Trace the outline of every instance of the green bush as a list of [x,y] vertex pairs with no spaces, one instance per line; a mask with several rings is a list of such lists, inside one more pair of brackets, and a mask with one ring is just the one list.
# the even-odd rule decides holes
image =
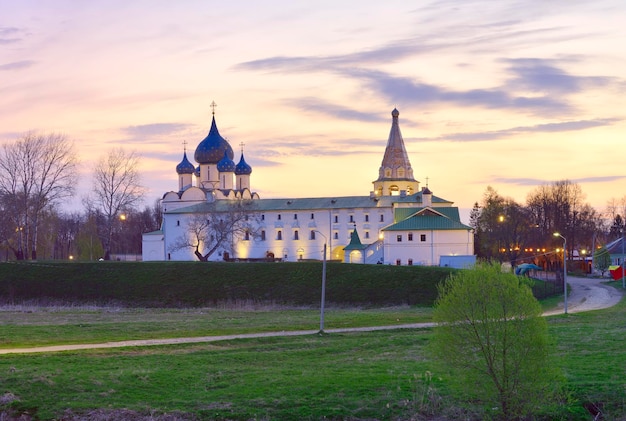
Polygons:
[[[226,302],[247,301],[306,306],[320,304],[322,262],[271,263],[139,262],[88,262],[62,263],[27,262],[0,264],[0,295],[6,303],[49,300],[74,303],[111,304],[151,307],[193,307],[210,306]],[[329,263],[327,267],[327,280],[326,301],[331,305],[379,306],[390,305],[410,305],[431,306],[437,297],[437,285],[455,271],[448,268],[408,266],[362,265]]]

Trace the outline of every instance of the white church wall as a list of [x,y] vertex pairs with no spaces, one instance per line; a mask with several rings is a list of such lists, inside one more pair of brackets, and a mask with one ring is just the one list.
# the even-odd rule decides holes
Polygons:
[[[211,256],[208,260],[215,261],[223,260],[223,252],[227,251],[232,259],[263,259],[269,251],[277,258],[286,261],[297,261],[301,259],[322,259],[323,242],[327,241],[328,246],[327,259],[344,260],[343,248],[350,243],[350,235],[356,226],[363,244],[377,243],[380,229],[392,222],[392,209],[370,208],[352,208],[348,209],[308,209],[265,211],[254,215],[256,221],[251,229],[251,234],[247,240],[243,237],[234,239],[232,246],[228,244]],[[165,248],[164,259],[177,261],[198,260],[191,248],[173,251],[172,246],[181,235],[188,235],[187,228],[190,214],[177,213],[164,215]],[[364,257],[360,256],[357,260],[363,263]],[[365,238],[365,233],[370,234]],[[335,250],[334,255],[330,250]]]
[[164,250],[164,237],[161,231],[157,233],[147,233],[142,235],[142,261],[160,261],[164,260],[165,255]]
[[[473,237],[465,230],[446,230],[442,231],[389,231],[385,233],[384,243],[385,245],[385,264],[395,264],[399,261],[401,265],[425,265],[430,266],[439,265],[441,256],[458,255],[467,255],[473,253]],[[412,235],[413,240],[409,240],[409,235]]]

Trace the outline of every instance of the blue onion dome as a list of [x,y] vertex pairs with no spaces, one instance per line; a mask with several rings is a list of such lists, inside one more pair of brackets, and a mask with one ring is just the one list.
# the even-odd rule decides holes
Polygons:
[[238,175],[247,175],[251,174],[252,170],[252,167],[248,164],[246,162],[244,158],[243,152],[242,152],[240,160],[238,164],[236,165],[235,170],[235,174]]
[[220,172],[234,172],[235,170],[235,164],[233,160],[228,157],[228,151],[225,150],[224,153],[223,157],[217,164],[217,170]]
[[176,166],[176,172],[179,174],[194,174],[195,170],[195,168],[193,164],[189,161],[186,155],[185,151],[184,154],[182,161]]
[[200,164],[217,164],[223,157],[226,153],[230,159],[234,159],[234,155],[233,150],[229,143],[220,135],[215,122],[215,117],[213,116],[211,127],[208,134],[198,145],[195,151],[194,158]]

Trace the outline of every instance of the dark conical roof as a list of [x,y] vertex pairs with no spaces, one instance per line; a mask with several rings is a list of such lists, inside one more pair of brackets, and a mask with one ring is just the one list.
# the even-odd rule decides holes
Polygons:
[[252,170],[252,167],[248,164],[246,162],[244,158],[243,152],[242,152],[240,160],[238,164],[236,165],[235,170],[235,174],[238,175],[247,175],[251,174]]
[[226,139],[225,139],[220,135],[215,122],[215,117],[213,116],[210,130],[207,136],[197,146],[194,156],[195,160],[200,164],[216,164],[223,158],[225,153],[231,161],[234,157],[234,153],[232,148]]
[[179,174],[192,174],[195,172],[195,168],[193,164],[189,161],[186,155],[185,151],[184,154],[182,161],[176,166],[176,172]]

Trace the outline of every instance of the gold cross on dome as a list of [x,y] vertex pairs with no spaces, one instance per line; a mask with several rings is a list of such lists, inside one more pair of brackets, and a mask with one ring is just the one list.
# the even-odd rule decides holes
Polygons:
[[243,142],[240,143],[241,151],[243,154],[243,151],[245,143]]
[[186,148],[187,142],[186,140],[182,140],[184,141],[182,142],[184,147],[184,151],[186,152]]
[[215,109],[217,106],[217,105],[213,100],[212,103],[211,102],[210,106],[212,109],[212,115],[215,115]]

